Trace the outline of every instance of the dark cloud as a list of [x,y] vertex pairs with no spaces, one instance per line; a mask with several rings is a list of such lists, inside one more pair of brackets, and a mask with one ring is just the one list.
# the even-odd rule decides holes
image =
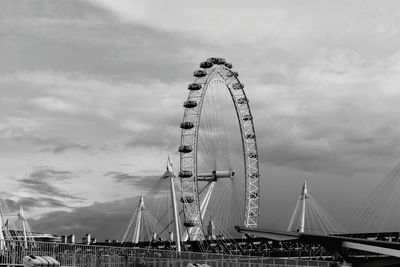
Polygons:
[[133,186],[133,187],[148,190],[154,187],[157,183],[161,176],[162,175],[132,175],[127,173],[119,172],[109,172],[105,174],[105,176],[110,177],[114,182],[119,183],[124,183]]
[[57,204],[56,200],[55,202],[50,200],[55,197],[65,199],[80,201],[84,200],[84,198],[71,195],[66,193],[55,186],[54,187],[54,183],[72,179],[78,176],[74,173],[67,171],[63,171],[51,169],[52,168],[39,168],[33,171],[27,178],[17,179],[20,187],[33,194],[46,197],[41,200],[53,204]]
[[33,194],[37,194],[45,196],[57,197],[65,199],[78,200],[83,200],[85,199],[81,197],[77,197],[63,192],[54,186],[50,184],[50,182],[27,178],[25,179],[19,179],[18,181],[20,185],[20,187]]
[[[278,131],[287,132],[278,137],[270,133],[265,135],[259,141],[260,160],[265,163],[269,163],[278,166],[284,166],[304,171],[331,174],[336,174],[347,177],[351,177],[358,173],[370,173],[379,170],[383,167],[390,168],[398,159],[399,148],[394,140],[385,140],[378,138],[361,138],[351,137],[332,138],[328,135],[309,139],[290,134],[282,128]],[[278,129],[270,129],[270,131],[275,131]]]
[[93,147],[86,145],[82,145],[68,141],[67,139],[58,137],[46,137],[36,132],[27,132],[24,128],[17,126],[8,126],[0,130],[0,137],[8,141],[12,141],[18,143],[28,143],[38,147],[40,151],[47,151],[55,153],[61,153],[70,150],[90,151]]
[[124,147],[127,149],[131,149],[137,147],[141,147],[158,148],[167,151],[172,151],[177,150],[179,142],[179,131],[167,133],[165,130],[157,129],[151,129],[153,130],[143,131],[136,137],[134,137],[124,143]]
[[[52,147],[49,147],[41,149],[41,150],[45,152],[47,151],[55,153],[55,154],[65,152],[69,150],[73,150],[88,151],[90,147],[88,146],[84,146],[76,144],[65,144],[61,145],[49,145]],[[48,142],[47,144],[49,144]]]
[[[3,24],[7,26],[0,29],[5,42],[0,44],[0,54],[6,64],[0,65],[0,71],[11,72],[21,69],[27,70],[38,69],[51,69],[60,71],[73,72],[93,73],[97,75],[118,77],[125,80],[146,81],[150,80],[175,81],[180,77],[184,77],[191,65],[181,53],[182,48],[190,50],[194,47],[202,48],[201,39],[158,30],[139,25],[121,24],[119,20],[108,12],[88,4],[83,1],[46,1],[40,2],[16,0],[5,4],[6,8],[1,8],[0,18],[4,18],[8,22]],[[158,51],[158,58],[154,60],[154,51]]]
[[30,197],[22,197],[17,200],[17,201],[9,199],[3,199],[5,200],[7,204],[9,209],[12,211],[18,210],[20,206],[22,206],[24,210],[28,211],[38,207],[43,208],[69,208],[69,206],[64,202],[54,198],[48,197],[36,197],[38,198]]
[[[150,152],[142,157],[154,155],[154,148],[176,152],[180,138],[179,124],[183,114],[182,102],[187,95],[185,84],[193,81],[192,73],[201,61],[210,56],[226,56],[234,65],[245,85],[255,119],[262,171],[268,174],[270,165],[283,169],[282,177],[293,177],[306,172],[318,172],[321,181],[329,183],[331,173],[347,177],[359,172],[370,173],[392,164],[400,153],[397,125],[399,100],[396,96],[398,84],[398,57],[387,58],[398,51],[399,44],[396,8],[388,4],[385,12],[370,3],[359,13],[359,2],[349,5],[333,4],[326,7],[312,4],[272,4],[266,1],[259,9],[243,4],[243,9],[227,4],[228,12],[221,13],[219,27],[215,28],[214,13],[206,11],[211,7],[218,11],[225,3],[202,6],[204,15],[188,24],[179,22],[186,20],[186,16],[175,16],[175,5],[165,5],[166,10],[150,8],[160,4],[155,1],[136,6],[132,13],[124,6],[122,12],[115,12],[112,6],[123,6],[113,1],[103,1],[102,9],[98,7],[100,0],[91,2],[63,0],[57,1],[14,0],[0,2],[0,59],[2,124],[23,125],[27,128],[6,128],[0,131],[5,148],[1,149],[6,157],[27,162],[23,169],[40,155],[29,153],[25,156],[14,147],[34,148],[35,152],[51,152],[51,160],[74,164],[81,160],[84,168],[90,162],[63,152],[78,151],[90,152],[97,148],[87,144],[87,140],[101,147],[107,157],[95,159],[97,166],[108,166],[106,170],[119,170],[106,164],[119,160],[104,139],[133,152],[136,147],[147,148]],[[60,189],[59,184],[75,177],[72,172],[44,168],[35,170],[25,178],[16,180],[22,189],[40,197],[20,199],[27,207],[63,206],[59,199],[80,200]],[[107,213],[118,205],[95,205],[70,212],[54,213],[46,217],[51,226],[44,219],[39,222],[53,230],[60,225],[65,229],[92,232],[88,226],[99,231],[98,224],[107,229],[103,222],[114,223]],[[116,183],[142,188],[151,188],[158,178],[150,172],[143,176],[120,172],[110,172],[105,175]],[[34,106],[38,99],[55,99],[79,108],[79,112],[61,112],[60,107]],[[194,4],[184,4],[182,14],[191,14]],[[286,190],[288,186],[280,180],[273,186]],[[252,17],[260,17],[270,23],[254,23]],[[284,203],[280,196],[264,203]],[[137,14],[147,10],[156,11],[141,18]],[[236,21],[222,18],[240,15],[243,19]],[[360,189],[364,176],[353,188]],[[347,180],[338,191],[348,188]],[[320,191],[329,194],[331,188]],[[114,190],[110,189],[110,194],[119,195]],[[99,187],[92,181],[94,191]],[[103,116],[93,115],[100,111]],[[125,123],[130,118],[133,122]]]
[[40,20],[40,19],[86,19],[100,16],[105,17],[108,12],[105,12],[81,1],[60,1],[57,3],[51,0],[44,0],[39,2],[31,0],[22,1],[18,0],[10,2],[0,2],[0,19],[7,20],[11,19],[14,20],[31,18]]
[[[298,86],[271,86],[261,87],[263,91],[264,101],[252,101],[258,145],[261,162],[296,169],[300,171],[317,172],[323,177],[329,174],[336,174],[347,177],[352,177],[358,173],[369,174],[391,168],[399,160],[400,150],[399,128],[392,125],[398,119],[393,115],[399,113],[396,105],[391,104],[393,98],[398,101],[398,95],[394,94],[389,97],[381,94],[375,89],[358,88],[359,84],[353,86],[344,82],[339,84],[335,84],[329,80],[334,78],[318,77],[318,82],[322,82],[326,89],[318,88],[305,88],[302,79],[298,80]],[[386,105],[391,106],[391,111],[386,112]],[[381,98],[385,100],[374,101]]]
[[57,234],[69,234],[74,233],[78,238],[83,236],[87,233],[91,233],[92,235],[100,240],[111,239],[119,239],[129,222],[131,215],[138,203],[138,198],[130,198],[106,203],[96,203],[91,206],[77,208],[70,212],[64,211],[51,212],[44,215],[40,218],[35,220],[30,220],[30,223],[33,229],[40,232],[45,232]]
[[[131,149],[137,147],[155,147],[167,151],[172,151],[174,152],[178,150],[180,140],[181,130],[179,126],[184,112],[184,109],[179,101],[173,107],[165,107],[170,110],[168,113],[161,116],[157,112],[149,114],[146,111],[140,119],[142,121],[149,127],[139,131],[134,131],[130,134],[133,136],[124,143],[124,148]],[[185,98],[187,94],[182,94],[182,102]]]
[[74,178],[78,176],[75,174],[69,171],[64,171],[56,170],[49,168],[43,167],[35,170],[29,175],[29,179],[40,180],[56,180],[60,181],[65,180],[69,180]]

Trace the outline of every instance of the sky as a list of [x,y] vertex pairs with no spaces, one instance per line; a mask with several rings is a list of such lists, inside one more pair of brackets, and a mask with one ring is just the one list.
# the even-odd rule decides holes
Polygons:
[[286,229],[304,180],[308,180],[309,194],[346,228],[351,224],[354,210],[399,161],[400,143],[400,128],[398,122],[400,111],[400,3],[396,1],[317,1],[275,1],[255,0],[250,2],[227,0],[214,1],[96,0],[0,0],[0,156],[1,194],[13,209],[22,204],[33,228],[38,231],[60,234],[78,234],[91,233],[99,239],[115,238],[137,204],[139,195],[146,193],[165,170],[167,155],[171,156],[175,169],[179,169],[179,160],[180,124],[183,114],[182,102],[187,98],[187,84],[193,81],[192,73],[200,62],[212,56],[224,57],[233,65],[245,87],[253,113],[259,151],[262,194],[260,227]]

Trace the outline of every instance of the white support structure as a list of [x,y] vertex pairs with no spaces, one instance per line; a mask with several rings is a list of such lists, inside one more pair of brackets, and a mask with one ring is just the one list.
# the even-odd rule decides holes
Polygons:
[[5,247],[5,238],[3,232],[4,223],[2,211],[0,214],[0,251],[4,251]]
[[141,196],[139,204],[138,209],[137,217],[134,231],[133,236],[133,241],[134,243],[138,243],[139,242],[139,238],[141,227],[141,220],[144,209],[144,205],[143,196]]
[[215,223],[214,223],[213,219],[210,219],[208,227],[207,235],[207,239],[210,240],[216,240],[217,236],[215,227]]
[[302,233],[329,234],[335,234],[346,233],[347,231],[318,204],[312,197],[308,191],[307,184],[308,183],[304,182],[302,189],[292,216],[290,222],[288,226],[287,231],[294,231]]
[[36,244],[32,241],[35,241],[32,234],[32,230],[26,217],[22,205],[17,211],[11,212],[5,200],[0,198],[0,250],[5,249],[5,239],[10,240],[21,240],[25,248],[28,248],[28,245],[35,248]]
[[22,222],[23,231],[23,235],[24,245],[26,249],[28,247],[27,240],[26,222],[26,218],[24,214],[24,212],[22,206],[20,206],[20,211],[19,209],[18,215],[20,219]]
[[293,225],[295,220],[297,209],[298,211],[298,207],[300,203],[300,197],[298,201],[297,200],[296,206],[292,215],[291,219],[287,228],[288,233],[290,231],[292,231]]
[[[206,194],[202,200],[200,204],[201,220],[203,220],[213,191],[215,185],[215,181],[212,181],[208,186],[208,188]],[[193,232],[193,228],[188,228],[187,232],[186,230],[182,238],[183,241],[187,241],[189,236],[195,236],[196,239],[196,237]]]
[[174,180],[175,176],[173,174],[173,169],[172,164],[170,161],[170,157],[168,156],[167,168],[167,172],[169,172],[173,175],[169,175],[171,191],[171,198],[173,209],[174,222],[175,230],[175,235],[176,251],[179,252],[181,251],[181,245],[179,225],[178,215],[176,199],[175,186]]
[[205,213],[206,213],[211,196],[215,185],[215,181],[212,181],[210,184],[205,196],[201,203],[200,209],[201,213],[201,218],[203,221],[204,217]]
[[307,190],[307,185],[305,180],[304,182],[301,194],[300,199],[302,203],[302,211],[301,215],[300,220],[299,232],[304,233],[305,227],[305,220],[306,212],[305,210],[306,206]]

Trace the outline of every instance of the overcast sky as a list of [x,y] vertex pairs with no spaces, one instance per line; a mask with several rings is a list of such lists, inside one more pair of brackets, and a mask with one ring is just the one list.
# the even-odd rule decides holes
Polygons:
[[400,3],[396,1],[264,1],[224,1],[40,0],[0,0],[0,168],[2,197],[23,205],[35,230],[60,234],[89,232],[101,239],[114,237],[137,204],[138,195],[145,193],[165,170],[166,158],[169,153],[177,170],[179,160],[177,150],[180,140],[179,124],[183,115],[182,103],[187,97],[186,85],[193,80],[192,74],[200,62],[211,56],[225,57],[239,73],[249,99],[254,117],[261,162],[262,188],[261,227],[285,229],[304,180],[308,181],[311,195],[345,227],[350,225],[352,213],[369,192],[400,160],[400,89]]

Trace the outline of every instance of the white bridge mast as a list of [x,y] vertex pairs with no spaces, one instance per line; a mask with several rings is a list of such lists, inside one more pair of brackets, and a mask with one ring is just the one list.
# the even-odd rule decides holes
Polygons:
[[138,210],[135,227],[133,235],[133,241],[134,243],[138,243],[139,242],[139,238],[141,227],[141,220],[143,213],[144,209],[144,205],[143,196],[141,196],[140,201],[138,206]]
[[305,227],[305,210],[307,194],[307,185],[305,180],[302,188],[301,197],[300,196],[302,203],[302,211],[300,219],[300,223],[299,232],[304,233]]
[[171,198],[173,211],[174,221],[175,231],[175,235],[176,251],[179,252],[181,251],[180,236],[179,223],[178,218],[177,205],[176,200],[175,185],[174,180],[175,176],[173,172],[173,169],[172,164],[170,161],[170,157],[168,156],[167,166],[167,170],[163,177],[167,174],[168,174],[170,180],[171,194]]
[[287,231],[291,231],[293,227],[298,209],[300,204],[301,204],[300,224],[297,230],[299,232],[304,233],[305,228],[306,212],[306,200],[308,196],[308,192],[306,182],[305,180],[304,182],[301,193],[293,213],[289,224],[287,230]]
[[167,165],[167,169],[165,172],[161,177],[161,179],[166,179],[168,178],[170,182],[171,198],[173,213],[174,219],[175,237],[174,237],[176,245],[176,251],[180,252],[181,250],[181,241],[179,225],[179,215],[177,209],[176,197],[175,188],[175,183],[174,181],[175,177],[172,164],[170,160],[170,157],[168,155]]

